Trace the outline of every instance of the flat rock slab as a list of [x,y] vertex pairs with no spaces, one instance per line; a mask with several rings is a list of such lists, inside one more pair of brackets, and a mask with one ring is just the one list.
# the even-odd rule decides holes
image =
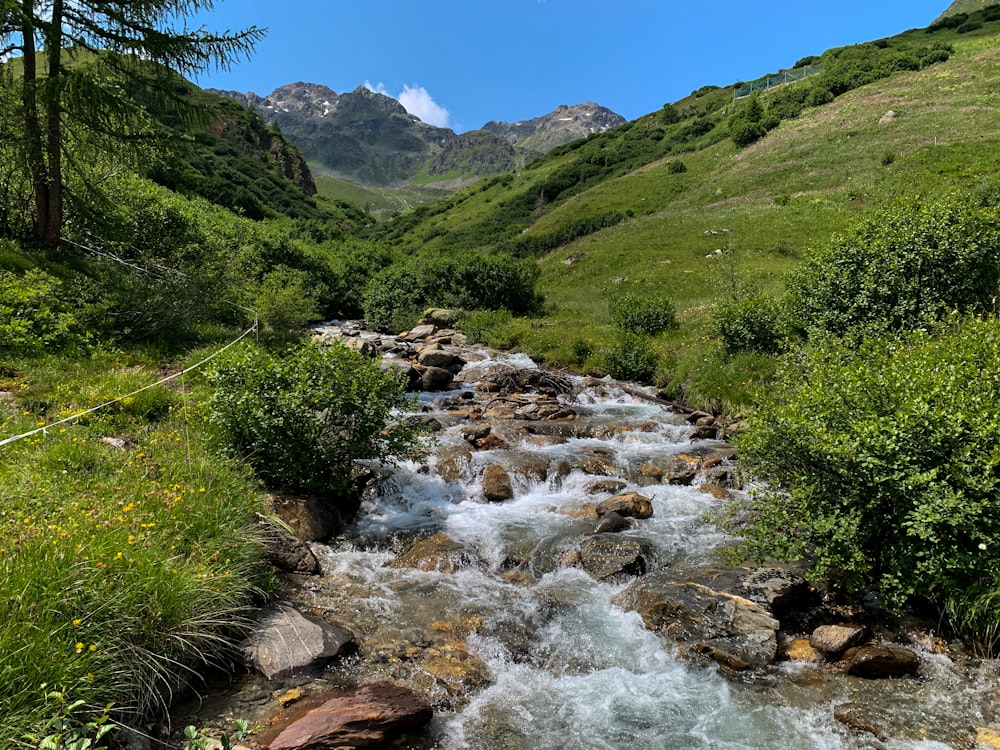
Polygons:
[[868,645],[848,650],[844,656],[845,668],[848,674],[869,679],[877,679],[918,674],[920,661],[916,653],[905,647],[886,645]]
[[281,679],[302,672],[321,667],[344,650],[355,639],[351,632],[325,621],[307,616],[286,602],[275,602],[261,611],[256,628],[243,646],[244,656],[248,664],[263,674],[269,680]]
[[284,729],[266,746],[266,750],[329,750],[333,748],[351,747],[355,748],[379,746],[405,731],[422,727],[432,719],[433,711],[430,705],[406,688],[387,684],[372,684],[330,699]]

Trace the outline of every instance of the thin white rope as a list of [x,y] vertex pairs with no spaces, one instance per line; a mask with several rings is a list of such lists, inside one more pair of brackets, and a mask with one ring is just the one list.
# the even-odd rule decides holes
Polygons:
[[12,436],[0,441],[0,447],[40,433],[44,433],[50,428],[79,419],[81,417],[104,408],[181,376],[198,368],[215,358],[257,330],[259,321],[255,320],[253,326],[242,334],[236,339],[204,359],[189,367],[136,390],[130,393],[108,401],[78,413],[43,426],[22,434]]

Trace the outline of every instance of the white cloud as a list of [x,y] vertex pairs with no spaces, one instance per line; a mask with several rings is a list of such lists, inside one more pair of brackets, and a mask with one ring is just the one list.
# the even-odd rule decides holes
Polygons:
[[416,116],[425,123],[439,127],[449,127],[450,115],[449,111],[436,103],[426,89],[418,85],[411,86],[405,85],[403,91],[397,99],[409,113]]
[[373,92],[382,94],[387,96],[391,96],[388,92],[384,84],[380,82],[380,83],[373,85],[370,81],[366,80],[363,85],[366,88]]
[[408,113],[417,117],[425,123],[439,127],[449,127],[451,116],[447,109],[437,104],[426,89],[417,85],[405,85],[402,93],[397,97],[393,97],[388,91],[386,86],[381,82],[374,84],[367,80],[362,85],[373,92],[385,95],[398,100]]

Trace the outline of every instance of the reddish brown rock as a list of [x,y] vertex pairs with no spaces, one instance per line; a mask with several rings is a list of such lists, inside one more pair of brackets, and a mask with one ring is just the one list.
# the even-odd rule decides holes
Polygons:
[[493,502],[500,502],[510,499],[514,497],[514,492],[510,478],[506,470],[501,466],[495,464],[491,464],[485,468],[482,486],[484,498],[488,501]]
[[829,656],[839,655],[848,649],[861,643],[868,637],[867,629],[863,627],[850,625],[825,625],[815,629],[811,635],[809,641],[811,646]]
[[267,750],[324,750],[341,747],[368,747],[377,746],[408,730],[420,728],[428,723],[434,714],[431,706],[408,689],[387,684],[374,684],[334,697],[284,729],[266,746]]
[[872,679],[895,677],[917,674],[919,667],[919,657],[910,649],[898,646],[878,645],[869,645],[858,648],[850,649],[844,656],[847,674]]

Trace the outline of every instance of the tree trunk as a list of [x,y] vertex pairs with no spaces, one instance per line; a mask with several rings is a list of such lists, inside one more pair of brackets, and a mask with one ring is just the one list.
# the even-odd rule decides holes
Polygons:
[[41,122],[39,118],[37,88],[38,88],[35,31],[32,21],[34,8],[32,0],[23,0],[23,15],[20,32],[22,37],[23,63],[23,77],[22,98],[27,157],[32,183],[32,189],[35,208],[34,238],[37,243],[43,243],[48,222],[49,200],[48,180],[43,143]]
[[50,88],[46,98],[47,135],[46,147],[48,163],[48,199],[47,222],[42,244],[47,247],[55,247],[60,243],[63,214],[62,155],[62,114],[61,69],[63,0],[53,0],[51,27],[47,36],[48,79],[47,83]]

